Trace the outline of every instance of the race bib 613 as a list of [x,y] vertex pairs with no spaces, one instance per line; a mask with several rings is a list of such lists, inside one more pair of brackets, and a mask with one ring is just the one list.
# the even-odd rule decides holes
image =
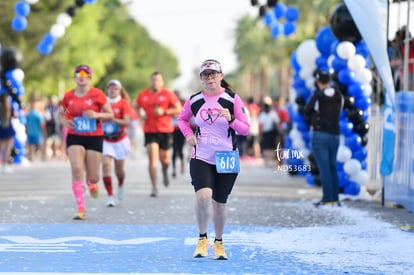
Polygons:
[[215,152],[216,168],[217,172],[220,173],[239,173],[240,169],[239,162],[239,151],[237,150],[233,150],[231,151],[219,151]]

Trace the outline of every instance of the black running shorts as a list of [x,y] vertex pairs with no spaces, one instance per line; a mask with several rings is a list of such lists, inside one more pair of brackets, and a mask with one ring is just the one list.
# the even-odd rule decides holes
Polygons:
[[235,183],[238,173],[217,173],[215,165],[210,164],[198,159],[190,159],[190,174],[195,191],[204,188],[212,188],[212,198],[216,201],[220,203],[226,203],[229,196]]
[[67,136],[66,143],[66,147],[68,148],[72,145],[78,145],[82,146],[86,149],[84,150],[89,150],[96,151],[102,153],[103,149],[103,141],[104,137],[102,136],[85,136],[69,134]]

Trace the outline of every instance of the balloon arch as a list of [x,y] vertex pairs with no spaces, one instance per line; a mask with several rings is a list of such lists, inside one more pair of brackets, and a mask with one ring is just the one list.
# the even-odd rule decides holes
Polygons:
[[291,165],[303,161],[311,164],[311,172],[303,172],[302,175],[306,176],[307,183],[311,185],[320,185],[319,172],[310,149],[310,134],[309,127],[306,123],[303,116],[303,109],[315,89],[314,71],[318,69],[329,70],[333,76],[333,85],[340,90],[344,97],[345,103],[340,119],[341,140],[337,156],[337,169],[341,191],[345,194],[358,195],[360,191],[361,186],[366,185],[369,179],[366,160],[367,156],[366,146],[368,142],[367,135],[369,129],[368,112],[371,105],[372,82],[372,73],[370,69],[369,51],[361,37],[345,4],[338,4],[331,14],[330,24],[319,29],[314,39],[304,40],[291,55],[291,65],[294,69],[292,89],[293,93],[292,98],[293,102],[289,110],[293,126],[287,137],[286,148],[300,150],[306,153],[307,157],[303,160],[288,159]]

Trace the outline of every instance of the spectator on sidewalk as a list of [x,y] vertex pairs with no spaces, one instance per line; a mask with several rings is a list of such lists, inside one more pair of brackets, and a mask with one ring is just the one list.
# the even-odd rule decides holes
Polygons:
[[314,157],[320,172],[320,177],[322,188],[322,199],[314,204],[317,207],[325,205],[336,205],[340,206],[339,197],[339,187],[336,163],[340,131],[339,125],[340,115],[344,102],[341,92],[330,85],[331,78],[328,71],[318,71],[316,74],[316,82],[317,88],[309,101],[305,107],[304,115],[307,122],[311,125],[312,133],[312,139],[311,144]]
[[30,161],[34,161],[38,159],[39,155],[45,161],[45,151],[46,129],[46,124],[44,116],[44,104],[41,100],[37,98],[33,98],[30,104],[30,109],[26,116],[26,121],[27,143],[27,157]]

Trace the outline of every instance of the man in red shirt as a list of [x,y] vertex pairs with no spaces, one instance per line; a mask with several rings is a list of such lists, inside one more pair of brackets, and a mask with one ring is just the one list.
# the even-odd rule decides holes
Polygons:
[[148,166],[152,187],[151,197],[156,197],[158,193],[157,186],[157,166],[159,160],[162,164],[163,182],[166,187],[169,185],[168,170],[169,164],[171,159],[170,154],[170,149],[172,145],[174,126],[172,121],[172,117],[179,114],[182,108],[179,98],[171,91],[165,88],[162,74],[159,72],[154,72],[151,76],[151,83],[150,87],[139,92],[135,102],[138,114],[140,118],[144,123],[143,132],[144,130],[144,143],[146,147],[149,160],[149,166]]

